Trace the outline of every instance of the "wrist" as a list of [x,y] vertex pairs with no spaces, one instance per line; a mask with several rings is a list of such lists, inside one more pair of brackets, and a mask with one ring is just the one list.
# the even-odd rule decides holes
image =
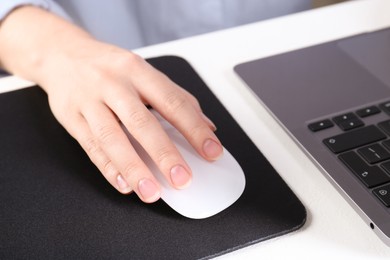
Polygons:
[[31,71],[30,75],[33,81],[40,85],[47,92],[48,88],[54,84],[58,78],[68,78],[72,70],[76,69],[75,62],[83,58],[82,56],[96,41],[88,35],[81,34],[69,31],[59,34],[36,51],[33,57],[31,57],[30,61],[35,68]]
[[86,39],[91,40],[92,38],[88,33],[68,22],[40,8],[31,6],[23,6],[14,10],[4,19],[0,25],[0,62],[3,67],[12,73],[40,84],[45,77],[47,68],[52,64],[55,57],[60,57],[62,52],[78,42]]

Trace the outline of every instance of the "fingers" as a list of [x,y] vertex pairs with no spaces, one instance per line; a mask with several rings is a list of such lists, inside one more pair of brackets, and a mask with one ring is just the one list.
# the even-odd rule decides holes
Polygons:
[[121,94],[110,100],[106,100],[107,103],[114,112],[121,120],[124,125],[129,132],[141,145],[152,159],[171,186],[180,189],[185,187],[191,182],[191,170],[157,120],[137,97],[126,95],[127,91],[125,88]]
[[70,134],[76,139],[87,154],[91,160],[107,180],[109,183],[122,193],[126,194],[132,191],[131,187],[124,181],[122,176],[105,153],[101,148],[99,143],[93,135],[90,130],[89,126],[85,120],[82,116],[78,114],[78,115],[75,119],[74,117],[69,127],[65,126]]
[[[104,104],[88,106],[83,113],[90,130],[90,137],[87,130],[84,137],[78,137],[88,141],[79,141],[85,150],[86,149],[91,158],[99,168],[103,168],[101,171],[108,181],[122,193],[127,193],[133,189],[143,201],[149,203],[158,200],[160,196],[160,188],[158,182],[150,171],[139,157],[127,138],[113,114]],[[116,174],[112,171],[105,170],[104,164],[117,170]]]
[[160,191],[158,182],[135,151],[120,126],[113,114],[109,111],[105,105],[101,104],[100,106],[91,106],[92,110],[88,110],[83,112],[93,134],[97,139],[101,147],[119,171],[124,179],[118,178],[118,186],[122,185],[126,188],[126,183],[132,188],[143,201],[148,202],[155,202],[160,196]]
[[143,87],[138,90],[141,96],[165,118],[175,126],[185,137],[197,151],[201,155],[208,160],[217,160],[222,154],[223,150],[220,142],[213,131],[215,127],[209,119],[203,114],[197,101],[187,92],[181,89],[164,75],[158,72],[150,66],[145,65],[144,71],[149,71],[149,74],[140,74],[132,80],[136,84]]
[[178,88],[183,94],[190,103],[199,114],[208,126],[214,133],[217,129],[216,125],[204,114],[197,99],[191,94],[187,91],[185,89],[178,87]]

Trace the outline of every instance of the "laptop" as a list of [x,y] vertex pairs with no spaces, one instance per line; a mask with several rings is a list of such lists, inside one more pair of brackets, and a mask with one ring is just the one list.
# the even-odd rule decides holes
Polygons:
[[390,246],[390,27],[383,30],[367,33],[323,44],[237,65],[234,70],[293,139],[364,220],[367,224],[386,244]]

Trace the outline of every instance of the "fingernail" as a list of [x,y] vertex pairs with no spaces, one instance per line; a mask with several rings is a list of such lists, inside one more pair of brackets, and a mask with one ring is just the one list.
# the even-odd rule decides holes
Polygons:
[[160,195],[160,192],[156,184],[152,181],[148,179],[144,178],[139,181],[138,186],[139,191],[145,202],[153,202],[159,199]]
[[204,143],[203,146],[203,150],[207,158],[212,160],[216,160],[221,156],[223,151],[222,146],[215,141],[211,139],[207,139]]
[[204,120],[212,130],[212,131],[216,131],[217,129],[216,125],[204,114],[202,112],[201,114]]
[[185,169],[185,168],[180,165],[179,165],[172,167],[170,174],[172,183],[174,184],[176,188],[182,189],[186,187],[190,184],[191,180],[191,176]]
[[117,184],[119,188],[122,192],[127,192],[129,189],[130,188],[128,184],[124,179],[120,173],[118,176],[117,174]]

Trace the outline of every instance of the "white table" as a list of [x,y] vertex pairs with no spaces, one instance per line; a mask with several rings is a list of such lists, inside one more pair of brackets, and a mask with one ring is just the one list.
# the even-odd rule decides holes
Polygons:
[[[135,51],[144,57],[150,57],[170,54],[183,57],[191,63],[208,85],[300,199],[308,210],[308,220],[304,227],[293,233],[267,241],[221,256],[223,259],[390,259],[390,248],[377,238],[370,228],[346,202],[320,172],[293,142],[276,122],[248,91],[241,81],[232,70],[233,66],[239,63],[341,38],[390,26],[390,0],[360,0],[345,3],[226,30],[144,48]],[[32,83],[14,77],[0,78],[0,91],[6,91],[30,85]]]

